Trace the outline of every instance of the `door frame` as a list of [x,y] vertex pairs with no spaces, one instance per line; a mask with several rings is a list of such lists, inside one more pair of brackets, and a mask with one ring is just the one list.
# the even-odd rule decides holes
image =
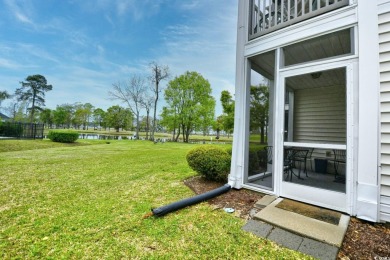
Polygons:
[[[354,172],[355,167],[353,158],[357,158],[356,152],[354,148],[358,141],[353,137],[357,135],[357,127],[358,83],[358,63],[356,58],[338,60],[326,61],[309,65],[307,64],[279,70],[276,80],[276,97],[274,107],[275,116],[274,119],[274,131],[275,162],[274,166],[275,180],[275,191],[277,195],[320,206],[352,214],[353,201],[353,184],[355,179]],[[285,91],[285,79],[288,77],[337,68],[346,68],[346,124],[347,132],[346,149],[347,153],[346,164],[346,194],[342,193],[306,186],[283,182],[283,161],[284,139],[284,113]]]

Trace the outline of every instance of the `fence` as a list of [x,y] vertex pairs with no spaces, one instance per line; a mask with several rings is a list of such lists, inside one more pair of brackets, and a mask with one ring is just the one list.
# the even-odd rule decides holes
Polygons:
[[4,122],[0,123],[0,138],[3,139],[10,139],[14,138],[21,139],[43,139],[44,137],[43,133],[44,131],[44,124],[27,123],[13,122]]

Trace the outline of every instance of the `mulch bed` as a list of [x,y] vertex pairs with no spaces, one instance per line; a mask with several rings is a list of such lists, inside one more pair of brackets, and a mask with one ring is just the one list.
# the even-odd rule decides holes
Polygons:
[[[342,246],[339,251],[337,259],[380,259],[386,257],[390,260],[390,223],[383,224],[373,223],[354,218],[351,218]],[[250,218],[250,211],[253,209],[254,205],[263,195],[260,193],[244,189],[237,190],[233,189],[227,193],[221,195],[208,201],[211,204],[218,208],[233,208],[237,212],[239,217],[246,219]],[[183,182],[197,194],[200,194],[222,186],[224,183],[208,181],[198,176],[186,180]]]

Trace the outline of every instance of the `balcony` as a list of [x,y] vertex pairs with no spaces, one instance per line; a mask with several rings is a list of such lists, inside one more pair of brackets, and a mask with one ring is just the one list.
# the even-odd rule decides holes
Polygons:
[[253,39],[288,26],[319,15],[349,5],[349,0],[250,0],[249,32],[249,40]]

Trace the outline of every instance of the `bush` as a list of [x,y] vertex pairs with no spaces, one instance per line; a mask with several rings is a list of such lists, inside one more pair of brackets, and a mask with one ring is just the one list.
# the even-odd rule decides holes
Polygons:
[[13,137],[19,137],[22,135],[23,131],[23,129],[20,123],[15,123],[5,122],[0,124],[0,136]]
[[259,169],[260,165],[258,157],[256,152],[249,152],[248,172],[250,176],[251,175],[256,174]]
[[209,145],[197,147],[189,151],[186,157],[188,163],[191,168],[195,171],[203,176],[208,180],[221,181],[227,181],[227,177],[229,173],[230,169],[231,157],[228,152],[218,147]]
[[267,154],[265,150],[263,145],[259,146],[260,145],[251,145],[249,149],[248,169],[249,176],[257,173],[263,169],[267,167]]
[[55,131],[51,130],[51,132],[50,130],[47,137],[51,140],[51,141],[65,143],[72,143],[76,141],[79,137],[79,133],[75,131],[69,130],[65,130]]

